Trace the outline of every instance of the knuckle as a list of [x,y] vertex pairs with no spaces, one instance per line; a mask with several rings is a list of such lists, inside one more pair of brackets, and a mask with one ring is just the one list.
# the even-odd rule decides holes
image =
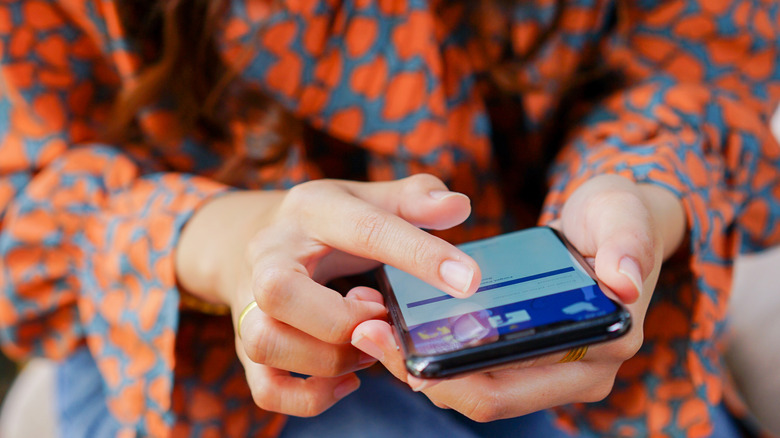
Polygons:
[[327,331],[323,336],[322,340],[331,344],[339,344],[347,342],[351,339],[351,334],[354,328],[358,323],[345,315],[341,314],[341,312],[336,312],[332,319]]
[[324,412],[328,407],[315,392],[306,392],[301,394],[302,400],[301,410],[298,414],[298,416],[307,418],[316,416]]
[[250,391],[253,401],[259,408],[266,411],[277,412],[279,411],[278,400],[275,395],[275,391],[270,390],[263,386],[250,385]]
[[306,201],[317,194],[321,182],[316,180],[300,183],[288,189],[284,202],[289,205],[306,205]]
[[348,361],[343,349],[339,348],[333,348],[322,352],[316,364],[316,375],[323,377],[336,377],[341,375],[348,371]]
[[354,234],[355,244],[367,252],[372,253],[382,246],[384,241],[388,223],[387,217],[382,212],[376,211],[370,211],[362,214],[354,220],[355,233]]
[[315,204],[318,199],[322,199],[324,191],[330,183],[326,180],[314,180],[301,183],[290,188],[285,195],[281,205],[280,211],[288,214],[284,214],[285,218],[296,218],[300,221],[304,215],[306,217],[310,206]]
[[270,265],[255,271],[253,281],[253,291],[259,307],[269,315],[273,315],[278,309],[283,308],[287,301],[288,295],[284,293],[284,285],[289,278],[290,272],[277,265]]
[[274,340],[276,337],[268,327],[255,327],[252,329],[245,330],[242,340],[243,346],[249,359],[258,364],[268,364],[272,363],[276,354],[277,343]]
[[433,401],[432,399],[432,402],[437,408],[442,409],[447,409],[447,410],[451,409],[448,405],[438,401]]
[[266,385],[258,385],[250,384],[250,392],[253,402],[261,409],[271,412],[277,412],[288,415],[293,415],[301,417],[312,417],[320,414],[326,410],[330,405],[326,402],[321,395],[314,392],[302,390],[291,393],[286,393],[275,387]]
[[587,403],[591,403],[598,402],[605,399],[612,391],[614,384],[614,375],[613,377],[601,380],[597,383],[592,386],[585,394],[582,400]]
[[244,249],[243,256],[243,262],[247,268],[251,268],[252,265],[268,257],[275,252],[275,248],[283,238],[282,230],[272,224],[257,231],[248,241]]
[[256,363],[263,363],[260,359],[258,352],[259,344],[262,340],[260,338],[260,330],[256,330],[255,327],[248,327],[243,330],[243,334],[241,340],[241,344],[249,359]]
[[495,421],[503,418],[506,410],[505,406],[495,396],[485,396],[487,397],[472,398],[468,408],[465,414],[469,418],[474,421],[481,423],[485,423]]
[[364,303],[360,301],[348,299],[340,299],[339,303],[338,310],[332,312],[329,322],[328,329],[320,339],[331,344],[349,344],[354,330],[360,323],[376,315],[368,315]]
[[343,372],[343,366],[341,361],[337,358],[327,357],[322,359],[319,366],[320,368],[317,374],[322,377],[335,377],[340,376]]
[[415,266],[427,271],[429,267],[434,264],[434,261],[438,260],[434,246],[431,241],[432,237],[427,237],[423,239],[416,239],[410,242],[409,252],[410,251],[409,259],[413,262]]
[[626,361],[635,355],[640,349],[643,344],[643,335],[641,330],[631,330],[633,331],[621,339],[616,341],[614,345],[614,356],[621,361]]

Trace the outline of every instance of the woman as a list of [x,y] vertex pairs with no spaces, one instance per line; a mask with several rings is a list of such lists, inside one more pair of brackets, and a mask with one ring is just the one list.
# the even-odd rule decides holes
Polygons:
[[[777,11],[759,1],[589,2],[329,1],[68,2],[55,0],[17,0],[0,5],[2,71],[0,191],[4,350],[19,359],[38,353],[61,360],[58,400],[64,435],[275,435],[321,419],[285,421],[340,409],[339,401],[360,385],[354,372],[378,361],[437,405],[479,421],[516,417],[545,409],[545,427],[585,435],[710,435],[720,415],[723,378],[719,340],[723,330],[732,258],[739,252],[778,243],[778,149],[764,123],[778,96]],[[556,221],[582,253],[594,258],[596,272],[630,307],[636,328],[621,340],[591,348],[581,361],[559,364],[562,355],[432,385],[405,376],[377,291],[362,285],[337,294],[330,281],[389,262],[458,297],[475,292],[480,268],[451,244],[532,225],[544,198],[541,223]],[[560,146],[547,187],[539,179]],[[438,230],[439,239],[417,227]]]

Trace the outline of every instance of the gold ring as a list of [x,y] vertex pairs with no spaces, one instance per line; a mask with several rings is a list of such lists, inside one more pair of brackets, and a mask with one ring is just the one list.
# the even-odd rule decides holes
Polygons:
[[237,328],[239,339],[241,339],[241,329],[242,323],[247,314],[253,309],[257,307],[257,302],[253,300],[243,309],[238,319]]
[[565,363],[578,361],[582,359],[586,354],[589,346],[581,346],[576,348],[569,350],[567,354],[561,359],[560,359],[559,363]]

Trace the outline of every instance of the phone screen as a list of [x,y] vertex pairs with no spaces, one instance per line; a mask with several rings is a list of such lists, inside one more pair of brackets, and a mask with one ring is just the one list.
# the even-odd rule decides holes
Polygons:
[[413,355],[432,355],[450,352],[503,340],[538,335],[540,328],[551,329],[579,321],[593,320],[622,310],[604,294],[597,283],[551,228],[538,227],[460,245],[461,249],[475,259],[482,272],[482,281],[474,296],[463,299],[455,298],[400,270],[389,266],[383,267],[403,319],[402,323],[407,334],[405,348]]

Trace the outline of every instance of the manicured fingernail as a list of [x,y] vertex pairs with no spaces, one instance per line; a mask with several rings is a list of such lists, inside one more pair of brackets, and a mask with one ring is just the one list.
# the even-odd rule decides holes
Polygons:
[[474,270],[469,266],[461,262],[450,260],[446,260],[440,264],[439,272],[441,277],[449,286],[463,293],[466,293],[471,284],[474,274]]
[[436,190],[429,192],[429,196],[436,200],[441,200],[446,198],[459,196],[462,197],[467,197],[463,193],[450,191],[446,190]]
[[341,399],[351,393],[358,389],[360,385],[360,380],[354,376],[350,376],[346,378],[334,388],[333,394],[336,399]]
[[370,339],[361,333],[357,338],[352,341],[352,345],[377,360],[381,361],[384,357],[384,353],[381,348]]
[[641,271],[637,262],[633,258],[626,256],[620,260],[618,268],[618,272],[627,277],[634,285],[639,295],[643,294],[642,293]]
[[455,194],[455,192],[453,192],[446,190],[435,190],[429,192],[429,196],[437,200],[440,200],[448,196]]

